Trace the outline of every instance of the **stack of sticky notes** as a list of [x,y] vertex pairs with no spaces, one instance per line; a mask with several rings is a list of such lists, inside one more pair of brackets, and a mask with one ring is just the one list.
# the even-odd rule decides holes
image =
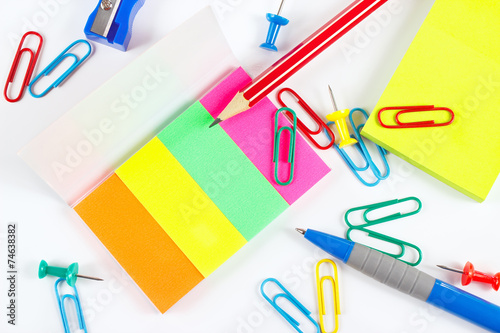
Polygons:
[[[302,138],[297,138],[294,182],[287,186],[276,185],[274,179],[273,148],[275,106],[267,99],[262,100],[249,111],[227,120],[215,127],[208,127],[239,90],[251,80],[240,67],[206,95],[183,113],[123,164],[110,176],[75,206],[75,210],[160,311],[164,312],[222,264],[289,206],[327,174],[330,170]],[[283,139],[282,145],[285,150],[289,142]],[[287,120],[281,119],[283,125]]]
[[[362,132],[364,136],[459,191],[480,202],[484,200],[500,172],[500,39],[500,3],[496,0],[473,1],[465,0],[436,0],[435,4],[389,83]],[[451,125],[442,127],[399,129],[386,129],[379,124],[376,114],[381,108],[389,106],[431,105],[447,107],[455,112],[455,120]],[[422,112],[405,119],[412,121],[421,121],[436,118],[437,122],[444,122],[448,115],[435,112]]]

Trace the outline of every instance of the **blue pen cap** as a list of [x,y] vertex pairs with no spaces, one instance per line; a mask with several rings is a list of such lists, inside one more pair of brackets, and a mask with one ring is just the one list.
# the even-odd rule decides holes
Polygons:
[[308,228],[304,236],[305,238],[328,253],[337,258],[341,260],[345,263],[349,258],[353,247],[355,243],[349,240],[314,230]]

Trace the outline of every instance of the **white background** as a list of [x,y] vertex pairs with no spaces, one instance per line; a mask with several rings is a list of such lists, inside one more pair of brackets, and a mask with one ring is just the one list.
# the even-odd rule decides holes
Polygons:
[[[50,277],[40,281],[37,277],[38,262],[42,259],[61,266],[77,261],[82,274],[103,277],[104,283],[80,281],[78,285],[85,312],[89,332],[294,332],[292,328],[265,303],[259,292],[260,283],[267,277],[276,277],[317,316],[313,261],[326,257],[294,231],[295,227],[314,228],[338,235],[344,235],[343,213],[349,208],[390,199],[417,196],[423,201],[423,209],[418,215],[383,226],[378,229],[419,245],[425,255],[419,269],[459,287],[459,275],[435,268],[438,263],[460,268],[469,260],[481,271],[492,273],[500,271],[499,244],[500,187],[498,181],[483,204],[476,202],[394,156],[388,156],[393,175],[373,189],[360,185],[334,150],[319,153],[333,171],[236,254],[163,315],[159,313],[80,219],[17,155],[18,151],[44,129],[170,31],[206,5],[212,5],[229,44],[243,67],[254,77],[348,4],[349,0],[286,1],[282,14],[291,21],[278,36],[278,54],[257,48],[264,41],[268,26],[264,14],[277,11],[279,0],[225,0],[155,1],[149,0],[137,15],[129,50],[125,53],[94,43],[95,53],[64,85],[40,99],[34,99],[27,93],[19,103],[12,104],[0,99],[1,166],[0,181],[0,332],[63,332]],[[379,10],[380,14],[369,18],[286,82],[286,86],[293,88],[322,116],[332,112],[326,85],[334,86],[338,107],[372,110],[432,5],[434,0],[392,0]],[[477,327],[382,285],[339,263],[340,306],[340,332],[384,332],[388,333],[441,332],[478,332]],[[84,37],[83,28],[89,15],[96,5],[95,1],[57,0],[3,0],[0,14],[0,78],[7,77],[17,43],[13,38],[35,28],[47,39],[37,69],[41,69],[70,42]],[[7,324],[7,274],[6,231],[8,222],[18,223],[18,244],[17,321],[14,327]],[[484,284],[473,284],[464,289],[499,305],[500,295]]]

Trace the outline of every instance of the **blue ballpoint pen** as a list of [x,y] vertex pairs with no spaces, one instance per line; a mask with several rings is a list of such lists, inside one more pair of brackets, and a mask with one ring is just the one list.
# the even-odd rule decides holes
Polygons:
[[458,316],[483,328],[495,332],[500,332],[500,307],[487,301],[437,279],[417,269],[378,251],[352,241],[310,229],[306,230],[296,228],[308,240],[333,256],[341,260],[345,263],[380,282]]

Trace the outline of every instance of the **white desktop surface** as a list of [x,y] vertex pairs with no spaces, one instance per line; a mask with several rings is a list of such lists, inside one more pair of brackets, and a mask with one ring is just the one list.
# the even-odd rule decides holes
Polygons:
[[[348,208],[392,199],[417,196],[424,205],[420,214],[382,226],[380,230],[419,245],[423,252],[423,259],[418,269],[460,288],[460,275],[438,269],[436,263],[461,268],[469,260],[481,271],[494,274],[500,270],[500,241],[500,183],[496,182],[484,203],[478,203],[393,155],[388,157],[392,172],[390,178],[371,188],[360,185],[334,150],[318,152],[333,171],[321,181],[218,269],[164,314],[160,314],[73,210],[17,156],[17,152],[53,122],[181,23],[207,5],[212,6],[230,46],[243,67],[253,78],[351,2],[347,0],[285,1],[282,13],[291,22],[281,30],[276,43],[279,53],[271,53],[258,47],[264,40],[269,26],[264,14],[277,12],[279,0],[227,0],[151,1],[146,2],[134,21],[132,40],[126,53],[93,42],[95,52],[73,77],[41,99],[34,99],[27,92],[21,101],[13,104],[0,99],[0,316],[0,332],[63,332],[53,289],[53,278],[37,279],[37,269],[41,258],[56,266],[79,262],[81,274],[102,277],[104,282],[80,281],[78,285],[89,332],[295,332],[266,302],[259,293],[260,282],[269,277],[278,278],[317,317],[316,291],[313,267],[316,261],[327,256],[301,237],[293,228],[311,228],[342,236],[346,232],[342,217]],[[371,112],[432,5],[434,0],[390,0],[387,4],[298,72],[283,85],[295,89],[322,117],[332,111],[327,89],[329,83],[335,90],[337,104],[343,108],[361,107]],[[457,333],[478,332],[480,328],[383,285],[338,262],[341,316],[339,332],[430,333],[453,332]],[[0,13],[0,78],[6,79],[17,45],[11,38],[34,28],[44,36],[45,43],[37,70],[42,68],[71,41],[84,37],[83,28],[97,1],[45,0],[3,1]],[[7,227],[8,223],[17,223],[17,245],[16,326],[7,323]],[[463,289],[494,303],[500,304],[500,294],[487,285],[474,283]],[[304,332],[314,332],[307,325]]]

